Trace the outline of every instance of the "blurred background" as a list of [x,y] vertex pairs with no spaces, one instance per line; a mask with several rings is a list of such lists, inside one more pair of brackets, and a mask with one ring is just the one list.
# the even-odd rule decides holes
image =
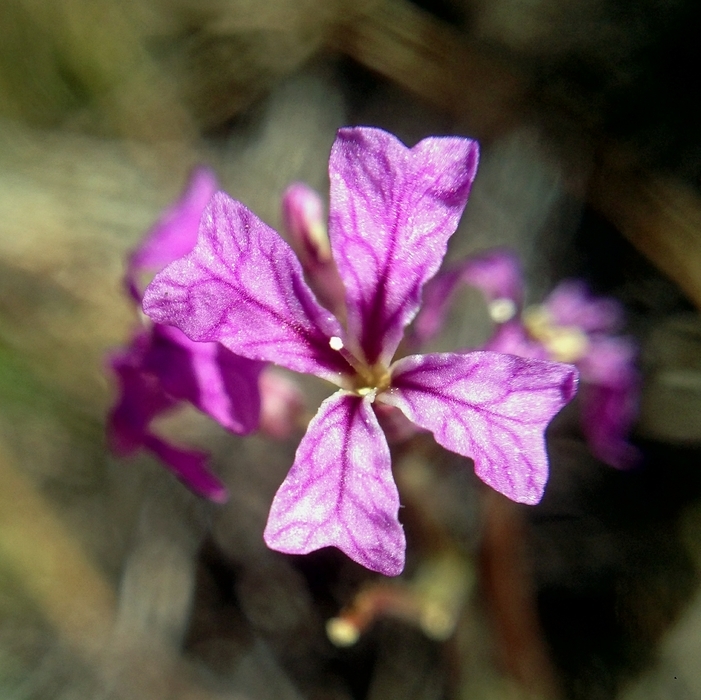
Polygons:
[[[0,4],[0,698],[419,700],[552,698],[611,699],[701,698],[701,321],[701,93],[697,68],[701,11],[692,0],[354,0],[3,0]],[[139,317],[121,287],[126,255],[182,189],[194,164],[209,164],[228,192],[273,226],[280,226],[280,194],[295,179],[327,193],[327,157],[337,127],[355,124],[384,127],[410,145],[427,135],[460,134],[481,140],[482,163],[465,216],[451,243],[451,259],[499,244],[514,247],[525,265],[529,302],[539,302],[563,277],[583,277],[597,294],[614,296],[627,308],[626,332],[639,342],[643,391],[633,439],[644,457],[635,469],[615,470],[591,456],[568,408],[548,431],[552,479],[538,507],[515,506],[480,484],[467,460],[445,453],[423,435],[395,448],[393,457],[408,540],[407,570],[399,580],[381,579],[332,550],[291,558],[266,550],[261,537],[271,499],[291,464],[301,432],[285,440],[233,437],[191,410],[178,413],[161,428],[209,452],[232,497],[223,507],[196,499],[150,456],[118,460],[105,449],[104,418],[116,395],[105,356],[130,339]],[[451,318],[445,346],[478,345],[490,330],[483,300],[466,293]],[[312,412],[325,389],[307,387]]]

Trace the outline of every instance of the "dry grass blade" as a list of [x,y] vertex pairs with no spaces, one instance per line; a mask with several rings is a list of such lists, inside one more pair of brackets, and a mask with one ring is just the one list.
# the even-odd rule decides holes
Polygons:
[[496,57],[488,56],[470,47],[463,36],[427,13],[402,0],[383,0],[367,5],[340,26],[331,39],[334,48],[347,54],[362,64],[395,82],[427,101],[465,120],[463,128],[484,138],[490,138],[504,131],[512,124],[520,109],[520,103],[525,91],[526,81],[505,68]]

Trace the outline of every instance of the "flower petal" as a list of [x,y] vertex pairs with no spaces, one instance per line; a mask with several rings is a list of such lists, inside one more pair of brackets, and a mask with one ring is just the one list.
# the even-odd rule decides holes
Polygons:
[[331,152],[329,170],[331,180],[329,229],[333,254],[346,290],[349,333],[370,363],[390,361],[401,339],[404,327],[411,321],[419,307],[422,287],[437,271],[444,256],[448,239],[456,229],[466,203],[477,168],[478,148],[475,141],[458,137],[426,138],[410,150],[388,132],[370,128],[340,129]]
[[140,449],[147,449],[156,456],[189,488],[203,496],[217,502],[224,502],[227,497],[226,489],[216,477],[207,468],[207,455],[199,451],[179,448],[150,432],[150,422],[159,415],[176,407],[179,400],[166,390],[158,375],[147,369],[146,365],[152,355],[153,335],[141,332],[134,339],[130,347],[111,357],[110,362],[120,384],[120,397],[107,418],[107,436],[110,449],[120,457],[132,456]]
[[623,307],[619,302],[611,298],[593,296],[585,282],[577,280],[566,280],[558,285],[550,294],[544,304],[546,309],[558,326],[575,326],[588,333],[607,332],[615,331],[622,325],[623,317]]
[[411,346],[417,348],[434,338],[442,330],[454,293],[461,284],[468,284],[484,292],[493,320],[500,324],[510,321],[520,312],[523,302],[524,290],[522,270],[518,258],[507,249],[495,249],[468,257],[442,271],[426,284],[421,307],[412,325],[410,337]]
[[267,360],[296,371],[314,374],[338,383],[340,373],[348,370],[348,365],[339,353],[330,347],[329,338],[343,335],[338,321],[317,302],[304,280],[301,266],[287,243],[242,204],[220,192],[214,195],[203,216],[197,245],[189,255],[171,264],[155,277],[144,294],[144,310],[155,322],[175,326],[195,341],[218,341],[236,354],[256,360]]
[[300,261],[305,268],[322,263],[329,262],[331,258],[331,251],[328,236],[324,203],[319,194],[302,182],[295,182],[286,189],[282,197],[282,215],[284,223],[284,229],[288,233],[291,245],[297,254]]
[[129,256],[126,279],[127,286],[137,301],[141,298],[138,278],[140,273],[149,270],[153,272],[159,271],[166,265],[190,252],[196,243],[200,220],[206,206],[218,188],[216,175],[207,167],[197,167],[192,173],[186,188],[180,198],[161,215],[138,248]]
[[582,375],[582,380],[590,383],[611,386],[616,386],[622,383],[628,384],[637,378],[636,359],[638,349],[636,343],[628,337],[612,337],[601,335],[593,335],[588,338],[589,344],[587,354],[577,363]]
[[208,456],[204,453],[194,450],[188,450],[174,446],[158,437],[148,433],[145,439],[144,446],[166,464],[173,473],[190,489],[201,496],[218,503],[224,503],[228,498],[227,489],[215,475],[211,473],[207,467]]
[[625,469],[635,466],[641,459],[641,452],[627,440],[628,435],[637,417],[638,411],[637,388],[621,385],[616,387],[588,384],[584,384],[582,391],[581,413],[582,427],[591,453],[603,462],[618,469]]
[[229,430],[238,434],[246,434],[258,429],[261,402],[258,382],[263,363],[235,355],[218,343],[202,343],[192,341],[176,328],[156,324],[152,330],[153,339],[148,355],[144,363],[144,369],[157,377],[166,392],[175,398],[187,401]]
[[483,252],[465,259],[460,266],[462,281],[481,290],[490,303],[501,299],[512,301],[520,312],[524,299],[524,281],[522,268],[519,259],[512,251],[500,248]]
[[475,352],[463,355],[447,353],[405,357],[392,367],[392,389],[378,396],[378,400],[398,407],[416,424],[433,432],[436,441],[444,447],[474,460],[476,474],[493,488],[515,501],[534,504],[541,499],[549,471],[543,433],[551,419],[573,396],[576,388],[577,372],[573,366],[487,352]]
[[284,227],[291,245],[299,259],[311,288],[319,301],[339,319],[345,319],[345,290],[332,256],[327,227],[325,208],[321,198],[318,193],[303,183],[298,182],[291,184],[283,194],[282,209]]
[[543,345],[529,336],[520,318],[516,318],[503,324],[497,325],[492,335],[481,349],[501,353],[515,355],[525,358],[544,360],[549,359],[549,353]]
[[173,408],[178,402],[167,394],[158,380],[144,370],[143,366],[151,345],[151,336],[144,331],[135,336],[129,347],[113,354],[109,359],[109,363],[118,380],[119,388],[119,398],[109,413],[106,423],[107,437],[110,448],[116,455],[123,457],[134,455],[143,445],[144,438],[151,422],[156,416]]
[[398,575],[404,567],[405,536],[398,519],[399,497],[392,475],[389,448],[372,409],[372,396],[360,397],[341,391],[324,401],[298,448],[294,465],[274,498],[265,532],[265,542],[273,549],[286,553],[303,554],[328,546],[336,546],[361,565],[389,576]]
[[413,321],[406,337],[407,347],[417,350],[440,334],[446,321],[453,295],[461,282],[461,270],[455,267],[440,272],[426,284],[423,291],[421,307]]
[[592,337],[590,341],[589,353],[579,362],[583,384],[581,400],[582,427],[591,451],[597,458],[614,467],[623,468],[634,466],[639,461],[641,456],[638,449],[629,443],[627,439],[638,415],[640,394],[640,378],[635,363],[637,348],[634,342],[628,338]]
[[269,366],[260,376],[260,393],[261,399],[260,430],[268,436],[282,440],[290,438],[302,423],[306,407],[305,399],[301,386],[293,379],[283,374],[281,370]]

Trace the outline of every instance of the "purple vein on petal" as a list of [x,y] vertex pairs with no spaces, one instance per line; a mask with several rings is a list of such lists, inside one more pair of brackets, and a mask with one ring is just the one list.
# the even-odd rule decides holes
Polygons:
[[257,429],[259,424],[260,405],[259,376],[265,364],[233,354],[219,343],[193,342],[177,328],[155,324],[153,328],[151,346],[144,360],[144,370],[158,378],[166,392],[177,399],[187,401],[211,417],[228,430],[238,434],[247,434]]
[[319,304],[304,280],[302,269],[292,250],[283,239],[242,204],[220,192],[214,195],[203,216],[197,245],[190,254],[168,266],[156,276],[144,294],[144,311],[156,322],[176,326],[194,341],[218,341],[237,354],[251,359],[269,361],[296,371],[310,373],[334,381],[348,368],[344,359],[328,345],[330,337],[344,335],[338,321]]
[[217,179],[212,171],[205,167],[198,167],[193,170],[185,190],[179,199],[163,213],[148,233],[145,239],[129,257],[126,278],[127,286],[136,300],[141,298],[138,278],[140,273],[148,270],[155,272],[191,251],[196,242],[200,220],[205,207],[217,189]]
[[274,498],[265,532],[265,541],[271,548],[285,553],[304,554],[326,546],[336,546],[361,565],[387,575],[398,575],[403,570],[405,545],[404,532],[398,520],[399,497],[392,476],[389,448],[372,409],[370,396],[362,398],[341,390],[324,401],[298,448],[294,465]]
[[405,357],[392,367],[392,388],[377,399],[400,408],[410,420],[433,433],[437,442],[448,449],[473,459],[477,475],[490,486],[515,501],[532,504],[540,500],[547,480],[548,468],[544,432],[551,419],[572,397],[576,389],[577,371],[570,365],[527,359],[490,352],[475,352],[467,354],[448,353]]
[[329,231],[333,254],[346,289],[349,335],[356,341],[369,363],[390,360],[401,338],[404,328],[418,311],[423,284],[435,274],[443,259],[448,239],[456,229],[466,203],[477,166],[478,150],[475,141],[450,137],[425,139],[410,150],[392,135],[378,129],[350,128],[339,130],[329,161],[331,185]]

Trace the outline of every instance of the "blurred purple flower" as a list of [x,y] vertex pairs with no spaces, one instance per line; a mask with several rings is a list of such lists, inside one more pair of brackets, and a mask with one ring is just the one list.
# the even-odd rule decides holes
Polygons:
[[260,427],[261,432],[276,439],[283,440],[290,438],[303,424],[306,407],[305,397],[298,383],[274,367],[268,367],[261,373],[260,380],[261,406]]
[[289,186],[283,194],[282,207],[284,230],[288,236],[290,244],[301,264],[306,280],[319,302],[333,313],[343,322],[345,311],[345,290],[333,257],[327,227],[324,205],[319,194],[305,184],[297,182]]
[[614,335],[622,324],[622,308],[614,299],[594,297],[583,282],[568,280],[558,285],[542,304],[524,309],[524,284],[522,271],[516,256],[509,251],[498,249],[470,257],[438,276],[427,286],[422,310],[415,320],[410,339],[416,345],[427,341],[441,329],[452,294],[458,284],[465,283],[479,288],[485,295],[491,316],[497,325],[483,349],[513,354],[524,357],[572,363],[579,369],[582,381],[581,396],[581,415],[583,431],[593,454],[609,465],[620,468],[630,467],[639,459],[639,451],[626,440],[637,415],[640,379],[635,364],[637,349],[632,340]]
[[[226,488],[207,467],[207,454],[178,447],[155,435],[150,428],[151,422],[158,416],[184,402],[189,402],[234,433],[245,434],[258,428],[260,408],[258,378],[264,363],[237,356],[218,343],[195,343],[176,328],[150,323],[136,334],[128,348],[112,354],[109,362],[118,379],[120,395],[108,418],[107,427],[110,446],[120,456],[132,455],[143,447],[155,454],[193,491],[219,503],[227,499]],[[190,251],[195,245],[201,214],[218,186],[213,173],[203,167],[193,172],[187,188],[180,199],[164,213],[129,259],[125,285],[136,302],[141,303],[140,275],[148,271],[153,272]]]
[[392,477],[389,448],[373,408],[374,401],[399,408],[414,423],[432,432],[441,446],[474,459],[477,474],[495,489],[517,501],[535,504],[542,496],[548,469],[543,433],[550,419],[574,395],[577,371],[572,366],[487,352],[414,355],[391,362],[406,329],[418,310],[424,284],[436,273],[465,206],[477,167],[478,151],[475,141],[453,137],[425,139],[410,150],[386,131],[368,128],[340,129],[331,152],[329,237],[333,260],[345,289],[342,322],[318,302],[304,278],[302,266],[287,243],[242,204],[217,192],[204,213],[195,250],[158,273],[144,295],[144,310],[155,322],[175,325],[196,341],[218,341],[240,355],[322,377],[341,388],[322,403],[300,444],[290,472],[274,498],[265,532],[266,544],[279,551],[300,554],[333,545],[364,566],[387,575],[399,575],[404,565],[405,538],[398,519],[399,497]]

